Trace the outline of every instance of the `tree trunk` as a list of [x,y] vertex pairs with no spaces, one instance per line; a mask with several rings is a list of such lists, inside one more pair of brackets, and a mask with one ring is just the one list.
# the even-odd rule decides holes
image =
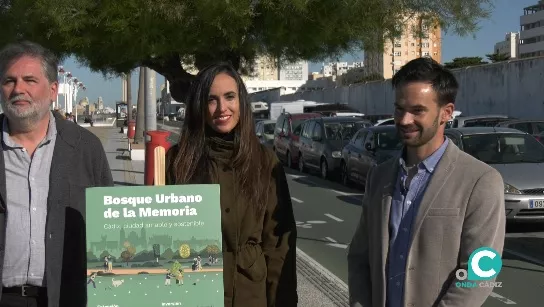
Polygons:
[[144,105],[145,101],[144,96],[145,80],[144,71],[145,67],[140,67],[139,72],[139,82],[137,102],[137,109],[136,128],[134,140],[134,143],[139,143],[144,141],[143,137],[145,122],[145,107]]
[[127,85],[126,88],[127,94],[126,92],[127,102],[127,117],[128,121],[131,121],[133,119],[132,116],[132,102],[131,91],[132,93],[131,86],[131,79],[132,71],[131,71],[127,73],[126,77],[126,81]]
[[[165,77],[169,81],[171,97],[176,101],[181,102],[185,102],[186,95],[190,87],[191,82],[195,79],[195,76],[187,72],[184,68],[179,55],[174,53],[168,56],[150,59],[142,62],[142,66],[150,68]],[[199,54],[195,55],[195,67],[199,70],[213,63],[221,61],[229,62],[237,71],[240,67],[241,63],[241,59],[240,55],[233,53],[224,53],[221,58],[211,58],[206,54]]]

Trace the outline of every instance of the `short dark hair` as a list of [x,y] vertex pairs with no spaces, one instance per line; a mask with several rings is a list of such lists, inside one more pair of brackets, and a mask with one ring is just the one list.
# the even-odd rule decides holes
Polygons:
[[5,45],[0,52],[0,74],[3,75],[8,67],[13,61],[25,56],[27,56],[39,59],[42,63],[44,74],[50,83],[58,81],[58,70],[59,58],[51,51],[36,43],[28,41],[22,41]]
[[444,105],[448,103],[455,103],[456,98],[459,85],[453,73],[431,58],[423,57],[412,60],[402,67],[392,78],[392,84],[393,88],[397,88],[412,82],[425,82],[430,83],[432,87],[436,92],[438,96],[438,100],[439,105]]

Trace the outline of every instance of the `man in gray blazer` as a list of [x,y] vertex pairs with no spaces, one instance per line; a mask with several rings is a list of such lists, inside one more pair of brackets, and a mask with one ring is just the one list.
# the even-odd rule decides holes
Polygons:
[[98,138],[87,130],[55,116],[50,110],[51,102],[57,99],[58,85],[57,76],[58,62],[54,54],[36,43],[22,42],[5,46],[0,52],[0,76],[1,80],[0,99],[4,113],[0,116],[2,151],[0,155],[0,273],[2,284],[0,294],[0,307],[33,306],[41,307],[74,306],[86,306],[86,254],[85,231],[85,189],[89,187],[114,185],[106,156],[101,143]]
[[[496,170],[463,152],[444,136],[445,125],[453,113],[458,84],[452,73],[430,58],[420,58],[407,63],[393,78],[392,83],[395,90],[395,109],[394,116],[399,135],[405,146],[401,154],[373,168],[368,174],[363,202],[361,220],[349,247],[348,258],[350,305],[354,307],[449,306],[468,307],[481,306],[493,289],[485,287],[463,288],[458,282],[466,276],[460,269],[469,270],[468,262],[472,253],[482,247],[494,249],[497,262],[502,254],[505,232],[504,186],[502,178]],[[488,275],[493,281],[498,270]]]

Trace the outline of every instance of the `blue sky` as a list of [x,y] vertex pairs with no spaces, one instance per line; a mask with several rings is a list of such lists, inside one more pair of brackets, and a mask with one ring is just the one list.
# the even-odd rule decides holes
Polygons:
[[[443,37],[442,54],[443,52],[443,62],[447,62],[456,57],[471,56],[480,56],[485,57],[485,54],[492,53],[495,42],[503,40],[507,32],[518,32],[520,29],[519,19],[523,12],[523,8],[537,3],[539,0],[495,0],[496,2],[492,15],[489,19],[481,21],[480,26],[480,30],[474,36],[460,37],[447,33]],[[65,70],[69,71],[86,85],[87,90],[83,92],[78,92],[78,100],[84,97],[88,97],[91,102],[96,102],[99,96],[103,98],[105,105],[113,106],[116,101],[121,99],[121,83],[120,79],[116,78],[106,80],[100,73],[93,73],[88,69],[82,66],[70,58],[63,63]],[[362,53],[345,55],[341,60],[346,61],[362,61],[364,55]],[[133,103],[136,103],[138,80],[137,70],[132,79]],[[312,63],[310,66],[310,71],[319,71],[322,63]],[[157,87],[164,82],[164,78],[157,73]],[[157,89],[157,97],[159,97],[159,93]]]

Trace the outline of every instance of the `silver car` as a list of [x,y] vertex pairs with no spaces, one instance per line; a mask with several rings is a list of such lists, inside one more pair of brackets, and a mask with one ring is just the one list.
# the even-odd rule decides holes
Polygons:
[[446,134],[457,146],[467,153],[497,169],[503,177],[504,185],[506,215],[508,222],[527,222],[544,221],[544,145],[536,140],[533,136],[515,129],[496,127],[447,128]]
[[257,122],[255,126],[256,134],[259,139],[261,143],[270,148],[274,147],[273,146],[274,137],[274,133],[276,122],[275,120],[262,120]]

